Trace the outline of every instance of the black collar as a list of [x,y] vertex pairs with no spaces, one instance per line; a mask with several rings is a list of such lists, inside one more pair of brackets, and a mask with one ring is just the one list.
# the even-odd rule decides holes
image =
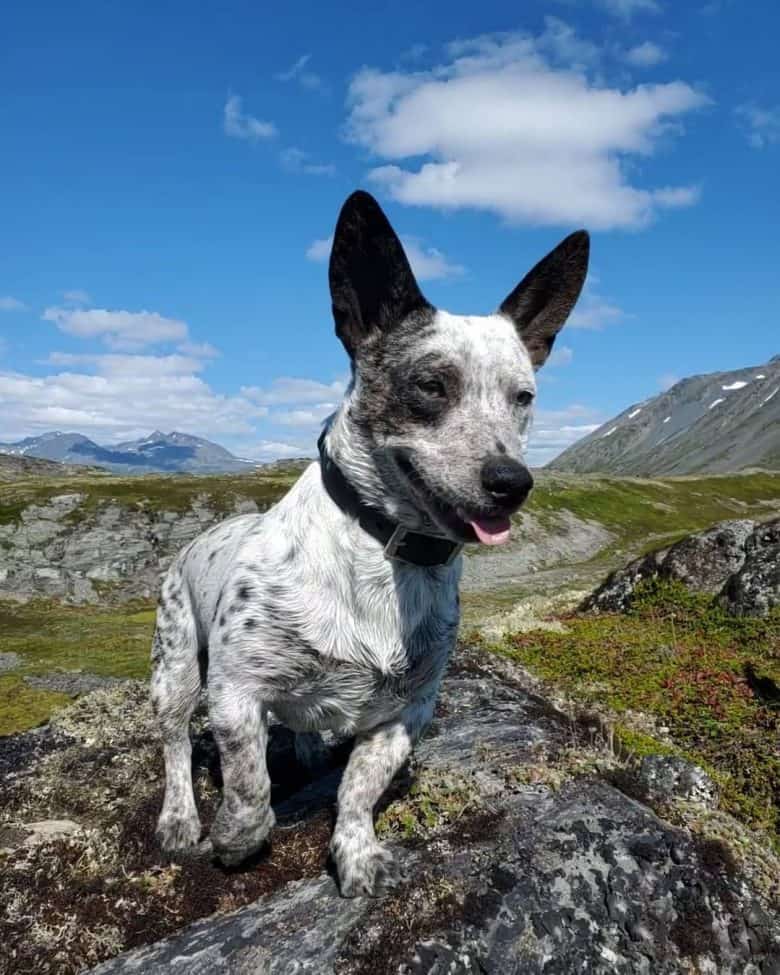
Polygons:
[[357,520],[363,529],[383,545],[386,558],[425,567],[449,565],[460,552],[463,546],[459,543],[443,538],[410,531],[375,508],[369,506],[362,501],[354,487],[350,484],[341,470],[328,454],[325,445],[325,432],[318,439],[322,480],[327,492],[336,505],[349,516]]

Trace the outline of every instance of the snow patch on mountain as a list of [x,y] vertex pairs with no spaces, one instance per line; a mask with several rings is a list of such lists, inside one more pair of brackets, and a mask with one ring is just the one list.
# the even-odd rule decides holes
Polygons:
[[[550,468],[574,472],[601,472],[632,475],[658,475],[733,471],[751,467],[780,469],[780,389],[780,357],[776,357],[765,364],[723,372],[693,376],[680,381],[664,392],[624,411],[575,443],[550,462]],[[642,423],[631,423],[640,410]]]

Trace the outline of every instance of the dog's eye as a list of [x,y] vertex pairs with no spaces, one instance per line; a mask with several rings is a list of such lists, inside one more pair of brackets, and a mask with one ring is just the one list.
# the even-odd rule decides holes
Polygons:
[[429,397],[442,399],[446,398],[446,390],[442,381],[435,378],[424,378],[416,381],[416,388],[425,395]]
[[527,390],[521,390],[516,395],[515,400],[517,404],[523,407],[529,406],[533,400],[533,393]]

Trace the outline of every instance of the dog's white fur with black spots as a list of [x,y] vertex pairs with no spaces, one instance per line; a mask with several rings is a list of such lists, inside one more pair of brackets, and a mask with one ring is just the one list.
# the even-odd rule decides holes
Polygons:
[[[153,646],[152,699],[164,742],[166,789],[156,835],[165,851],[186,850],[201,843],[201,826],[193,795],[189,722],[203,684],[207,682],[209,719],[220,753],[225,792],[210,834],[209,847],[227,866],[238,863],[263,845],[274,823],[265,755],[269,712],[296,733],[296,753],[309,764],[323,758],[322,729],[355,736],[355,743],[338,792],[338,812],[331,847],[343,896],[376,895],[399,880],[399,866],[375,837],[372,810],[432,716],[439,685],[457,633],[461,558],[430,567],[398,560],[325,490],[320,462],[312,463],[282,500],[265,514],[234,517],[204,533],[181,552],[163,582]],[[360,191],[347,200],[338,219],[330,265],[330,282],[336,330],[351,359],[352,379],[341,406],[327,422],[322,448],[363,505],[415,533],[458,543],[500,544],[509,536],[510,520],[533,484],[522,456],[536,390],[534,378],[579,295],[587,270],[589,240],[584,230],[570,235],[526,276],[494,315],[463,317],[434,309],[421,294],[399,241],[375,199]]]

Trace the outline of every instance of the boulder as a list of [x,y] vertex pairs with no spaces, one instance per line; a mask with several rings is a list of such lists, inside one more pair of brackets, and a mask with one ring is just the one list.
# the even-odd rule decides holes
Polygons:
[[664,558],[667,552],[664,548],[650,553],[627,564],[624,568],[616,570],[610,574],[605,582],[586,598],[581,608],[585,610],[598,610],[608,612],[624,612],[630,607],[635,589],[641,581],[658,576]]
[[709,775],[701,768],[679,757],[666,755],[648,755],[643,757],[634,773],[636,787],[644,798],[654,803],[667,804],[680,799],[700,805],[706,808],[714,808],[717,804],[717,787]]
[[756,524],[749,520],[734,520],[719,523],[710,529],[687,537],[670,547],[659,569],[661,577],[680,581],[693,591],[715,595],[721,590],[730,577],[741,569],[746,557],[746,544]]
[[774,607],[780,605],[780,518],[758,526],[747,539],[745,547],[745,558],[740,569],[731,576],[723,588],[720,600],[721,604],[737,616],[765,616]]
[[765,616],[773,606],[780,604],[780,518],[760,525],[750,520],[725,521],[708,530],[690,535],[666,549],[659,549],[634,561],[614,572],[582,603],[582,609],[621,612],[630,607],[637,585],[645,579],[656,578],[680,581],[693,592],[711,595],[730,611],[738,615]]
[[[416,754],[416,781],[426,785],[415,794],[397,786],[377,821],[380,827],[404,822],[412,837],[393,845],[406,862],[407,876],[401,887],[379,899],[342,900],[329,873],[292,881],[229,914],[205,918],[155,944],[133,950],[93,968],[94,975],[214,975],[218,973],[357,975],[480,973],[484,975],[562,975],[582,971],[605,974],[708,972],[763,975],[780,970],[780,916],[754,888],[726,847],[666,823],[648,807],[620,792],[604,775],[560,776],[528,775],[529,770],[552,767],[575,746],[576,732],[567,720],[486,659],[468,651],[445,680],[437,720]],[[339,773],[332,771],[280,804],[276,811],[282,832],[332,806]],[[702,783],[686,769],[673,768],[651,774],[652,780],[671,779],[670,791],[701,791]]]

